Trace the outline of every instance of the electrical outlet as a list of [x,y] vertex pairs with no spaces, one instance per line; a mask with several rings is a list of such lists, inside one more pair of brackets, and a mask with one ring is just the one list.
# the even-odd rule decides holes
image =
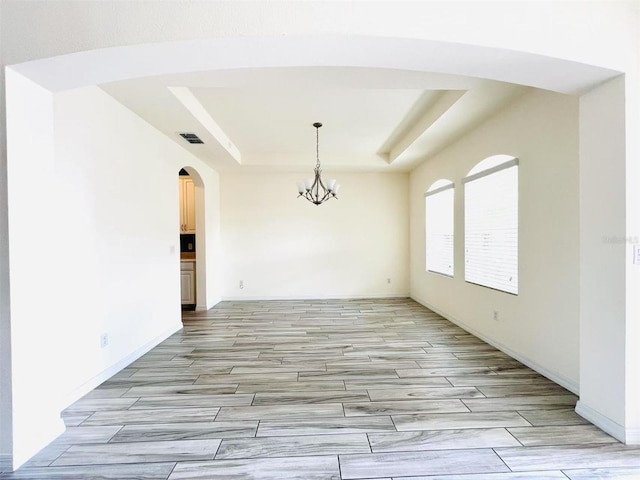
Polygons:
[[100,347],[103,348],[107,347],[109,343],[108,333],[104,333],[100,335]]
[[494,310],[493,313],[493,320],[495,321],[499,321],[499,312]]
[[387,284],[391,284],[391,279],[389,278],[387,278]]
[[637,244],[633,246],[634,256],[634,264],[636,265],[640,265],[640,244]]
[[240,280],[239,283],[239,288],[242,289],[244,288],[244,285],[243,280]]

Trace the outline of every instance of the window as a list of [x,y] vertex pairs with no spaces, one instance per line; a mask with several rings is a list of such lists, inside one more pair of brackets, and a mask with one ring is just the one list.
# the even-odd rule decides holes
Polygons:
[[465,281],[518,295],[518,159],[504,155],[498,155],[484,160],[474,167],[464,180],[465,216]]
[[454,184],[446,180],[439,180],[433,184],[425,195],[426,252],[426,270],[450,276],[454,276]]

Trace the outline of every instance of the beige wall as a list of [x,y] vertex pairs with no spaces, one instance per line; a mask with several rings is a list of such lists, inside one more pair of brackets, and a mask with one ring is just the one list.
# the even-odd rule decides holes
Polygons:
[[[296,182],[312,174],[312,164],[308,172],[299,174],[253,173],[221,173],[222,232],[224,253],[223,298],[330,298],[408,295],[408,174],[326,172],[325,177],[336,177],[341,185],[340,198],[316,206],[297,196]],[[244,284],[244,289],[239,288],[240,279]]]
[[[414,298],[517,357],[573,390],[577,390],[579,379],[579,265],[578,180],[578,99],[534,89],[453,145],[412,172],[411,177],[411,293]],[[464,282],[464,212],[462,180],[476,163],[494,154],[507,154],[519,158],[520,164],[519,296],[515,296]],[[431,184],[442,177],[455,182],[455,275],[453,279],[425,272],[425,241],[424,194]],[[493,320],[493,311],[498,311],[499,321]]]

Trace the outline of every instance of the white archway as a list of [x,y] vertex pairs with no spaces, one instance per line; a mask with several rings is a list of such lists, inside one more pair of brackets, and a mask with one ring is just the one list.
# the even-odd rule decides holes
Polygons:
[[[54,124],[41,116],[52,113],[38,108],[37,101],[50,101],[53,93],[84,86],[131,78],[191,71],[205,71],[250,68],[310,66],[347,66],[424,71],[456,75],[468,75],[521,84],[572,94],[582,93],[619,74],[615,71],[595,66],[507,49],[492,48],[483,46],[413,39],[347,36],[317,36],[309,37],[288,36],[230,37],[205,40],[150,44],[94,50],[10,66],[12,80],[7,82],[7,97],[17,103],[35,90],[41,95],[40,99],[28,99],[32,108],[26,114],[38,115],[42,122],[34,127],[34,137],[50,134]],[[594,398],[590,408],[592,420],[599,415],[616,418],[608,430],[619,438],[624,437],[625,413],[608,411],[607,399]],[[624,96],[624,81],[594,100],[584,120],[595,119],[598,106],[610,96]],[[589,237],[601,230],[601,218],[585,210],[583,214],[590,222],[583,235]],[[625,385],[614,379],[616,385],[606,385],[601,389],[613,395],[625,394]],[[625,170],[625,155],[615,157],[610,165],[618,172]],[[17,145],[9,154],[9,164],[29,156],[19,154],[21,146]],[[611,150],[618,151],[626,139],[610,135],[605,140],[616,145]],[[625,329],[610,342],[624,350]],[[597,154],[588,156],[591,173],[602,157]],[[14,140],[15,131],[9,128],[8,141]],[[596,338],[598,331],[594,326],[589,335]],[[613,369],[622,367],[618,362],[607,366]],[[593,128],[587,128],[583,136],[593,134]],[[11,233],[10,242],[22,240]],[[16,314],[12,322],[25,321]],[[42,149],[52,155],[46,144],[41,144]],[[587,378],[597,387],[597,378]],[[14,436],[24,436],[26,432],[14,432]],[[607,379],[607,372],[603,372],[602,377]],[[9,183],[17,180],[10,176]]]
[[[535,87],[567,94],[580,94],[621,73],[617,71],[530,53],[466,44],[421,39],[325,35],[293,36],[273,36],[233,37],[138,45],[87,51],[23,63],[9,67],[52,92],[136,78],[180,73],[258,68],[293,67],[350,67],[404,70],[476,77]],[[478,58],[484,59],[478,66]]]

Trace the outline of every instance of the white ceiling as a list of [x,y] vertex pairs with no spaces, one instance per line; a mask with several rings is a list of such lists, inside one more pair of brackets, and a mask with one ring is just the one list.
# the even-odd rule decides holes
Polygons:
[[[308,171],[315,165],[316,132],[312,124],[317,121],[324,123],[320,132],[320,159],[324,170],[351,171],[407,171],[439,151],[526,91],[528,87],[466,77],[401,70],[351,67],[285,67],[277,68],[241,69],[159,76],[100,85],[106,92],[173,140],[216,169],[266,169],[282,171]],[[190,145],[179,136],[180,132],[196,133],[205,143],[201,145]]]

